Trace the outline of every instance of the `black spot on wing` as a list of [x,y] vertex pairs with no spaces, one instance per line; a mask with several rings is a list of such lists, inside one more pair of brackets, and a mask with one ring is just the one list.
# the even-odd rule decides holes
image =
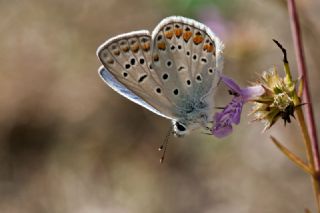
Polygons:
[[142,75],[138,80],[139,83],[143,82],[146,78],[148,75],[146,74],[144,75]]

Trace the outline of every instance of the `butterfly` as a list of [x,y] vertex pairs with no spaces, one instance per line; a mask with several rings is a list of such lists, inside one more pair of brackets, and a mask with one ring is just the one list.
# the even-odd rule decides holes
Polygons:
[[172,120],[173,131],[176,136],[182,136],[187,134],[192,130],[203,127],[207,128],[208,124],[212,122],[214,103],[214,97],[215,89],[219,82],[223,64],[223,45],[219,38],[205,25],[194,20],[179,16],[172,16],[164,19],[158,24],[151,34],[146,30],[136,31],[119,35],[109,39],[100,46],[97,50],[97,55],[103,65],[99,68],[98,72],[103,81],[114,90],[128,99],[163,117]]

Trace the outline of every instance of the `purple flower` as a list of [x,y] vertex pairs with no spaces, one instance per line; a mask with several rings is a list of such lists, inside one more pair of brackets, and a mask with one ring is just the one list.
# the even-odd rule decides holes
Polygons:
[[220,76],[223,83],[229,88],[230,94],[234,95],[234,96],[230,103],[220,112],[215,113],[213,119],[213,123],[212,134],[219,138],[224,137],[228,135],[232,132],[232,124],[239,124],[243,105],[248,101],[258,96],[261,96],[265,92],[264,88],[260,85],[253,86],[245,88],[241,88],[231,79],[225,76]]

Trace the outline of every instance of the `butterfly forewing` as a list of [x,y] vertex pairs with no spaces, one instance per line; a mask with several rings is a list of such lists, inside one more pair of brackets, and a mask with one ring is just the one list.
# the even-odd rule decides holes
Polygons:
[[148,31],[138,31],[135,32],[124,34],[118,36],[110,39],[98,48],[97,53],[98,56],[105,68],[113,75],[115,79],[127,88],[132,91],[143,100],[166,116],[174,119],[174,113],[172,113],[172,103],[163,93],[163,89],[159,78],[151,66],[151,37]]
[[104,66],[101,66],[98,71],[99,74],[103,81],[114,90],[123,96],[137,104],[138,104],[151,111],[157,114],[166,118],[171,119],[171,117],[169,117],[163,114],[149,104],[145,102],[142,98],[138,96],[122,84],[117,80],[115,78]]

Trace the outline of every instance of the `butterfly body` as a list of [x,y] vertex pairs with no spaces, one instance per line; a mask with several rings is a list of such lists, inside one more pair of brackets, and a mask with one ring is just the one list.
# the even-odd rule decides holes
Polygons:
[[167,18],[160,22],[151,35],[145,30],[128,33],[117,36],[108,40],[98,48],[97,54],[103,65],[99,70],[100,77],[113,89],[125,97],[159,115],[172,120],[175,134],[179,136],[187,133],[193,129],[206,126],[212,116],[212,110],[214,107],[214,92],[220,78],[220,74],[222,70],[222,52],[223,46],[219,39],[211,32],[211,30],[202,24],[193,20],[182,17],[174,16]]

